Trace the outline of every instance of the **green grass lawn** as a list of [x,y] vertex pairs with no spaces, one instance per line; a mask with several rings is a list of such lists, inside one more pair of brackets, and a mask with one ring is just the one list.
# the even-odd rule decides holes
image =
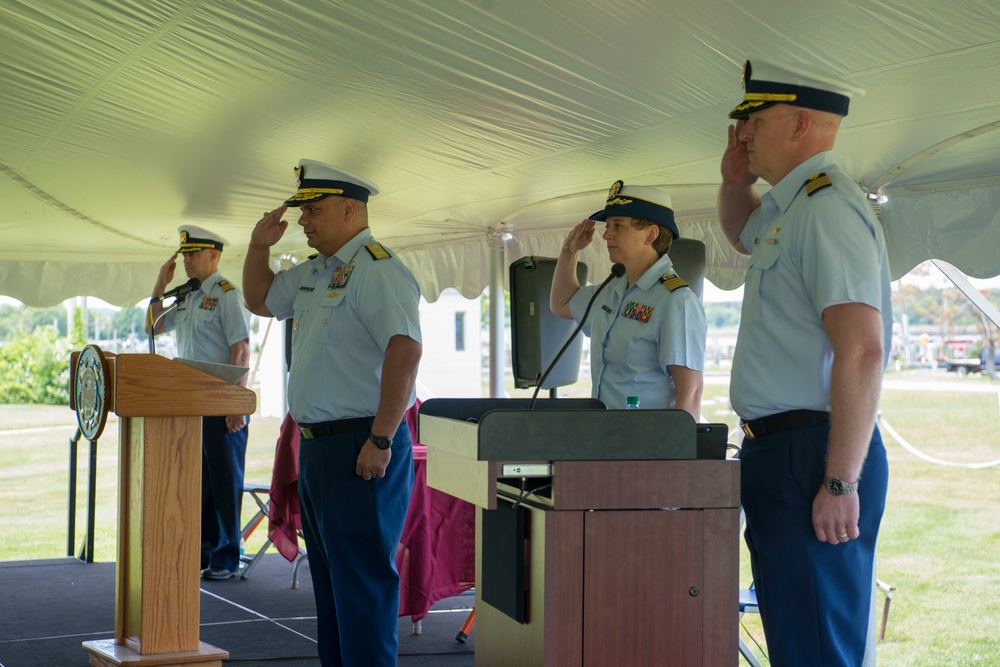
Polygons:
[[[889,494],[879,542],[877,578],[895,587],[884,640],[877,645],[879,666],[1000,666],[1000,466],[976,469],[943,466],[920,460],[884,433],[890,466]],[[66,555],[68,440],[75,428],[75,417],[68,408],[0,405],[0,560],[51,558]],[[1000,413],[998,394],[885,389],[882,399],[883,416],[912,446],[939,460],[970,463],[1000,459]],[[110,420],[99,445],[96,560],[114,560],[117,474],[117,421]],[[280,419],[253,417],[247,456],[247,480],[268,483]],[[734,426],[737,421],[728,406],[726,386],[707,385],[704,397],[704,419]],[[88,449],[86,442],[81,444],[78,503],[78,545],[83,532]],[[748,642],[764,642],[757,615],[747,615],[741,633]],[[266,527],[264,523],[246,546],[251,551],[261,546]],[[751,581],[745,549],[741,561],[741,581],[745,585]],[[248,497],[243,505],[246,518],[257,509]],[[880,618],[884,596],[878,596]]]
[[[76,428],[75,414],[67,407],[31,405],[0,405],[0,527],[0,560],[18,560],[67,556],[69,441]],[[98,444],[95,546],[95,560],[105,562],[115,560],[117,503],[118,419],[112,415]],[[254,416],[251,420],[246,461],[245,481],[269,484],[276,441],[281,419]],[[86,440],[81,440],[78,454],[77,531],[76,550],[78,554],[86,528],[87,482],[90,447]],[[266,521],[253,533],[245,548],[249,551],[257,551],[266,539]],[[243,517],[248,520],[258,509],[248,494],[243,502]]]

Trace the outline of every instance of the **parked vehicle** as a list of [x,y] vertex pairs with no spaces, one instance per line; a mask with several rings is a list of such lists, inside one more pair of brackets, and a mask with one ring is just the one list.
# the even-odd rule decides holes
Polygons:
[[[944,364],[949,372],[956,372],[959,376],[963,376],[969,373],[980,373],[984,371],[986,366],[987,350],[985,349],[980,352],[979,358],[959,359],[955,359],[945,358]],[[995,350],[994,365],[994,370],[1000,370],[1000,348]]]

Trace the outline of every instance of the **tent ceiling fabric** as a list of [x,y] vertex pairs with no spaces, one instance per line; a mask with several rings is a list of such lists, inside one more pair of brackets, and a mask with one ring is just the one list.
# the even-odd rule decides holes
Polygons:
[[[742,283],[744,262],[717,233],[715,200],[729,109],[739,101],[741,64],[748,54],[825,68],[866,89],[845,120],[837,148],[844,165],[864,188],[878,182],[895,278],[925,258],[943,258],[977,278],[1000,274],[1000,6],[995,0],[830,1],[816,2],[705,0],[610,2],[606,0],[366,0],[362,1],[144,0],[5,1],[0,9],[0,293],[40,306],[85,293],[124,307],[146,298],[158,268],[177,246],[176,227],[188,223],[211,227],[234,242],[224,254],[227,276],[239,282],[241,258],[255,220],[295,190],[292,169],[302,156],[333,163],[370,178],[383,189],[371,203],[373,232],[411,267],[430,301],[448,286],[472,297],[487,286],[489,247],[508,233],[507,262],[524,254],[555,255],[568,228],[600,207],[612,181],[662,186],[672,195],[682,235],[704,239],[708,246],[707,279],[727,290]],[[301,257],[310,252],[294,223],[275,253]],[[585,256],[595,275],[608,267],[600,242]]]

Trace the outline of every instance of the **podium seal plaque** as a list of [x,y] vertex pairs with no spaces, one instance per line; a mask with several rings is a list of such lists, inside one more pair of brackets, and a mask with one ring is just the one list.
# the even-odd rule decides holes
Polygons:
[[95,345],[88,345],[81,352],[78,358],[73,390],[78,422],[82,434],[89,440],[97,440],[105,427],[108,411],[108,389],[109,367],[101,349]]

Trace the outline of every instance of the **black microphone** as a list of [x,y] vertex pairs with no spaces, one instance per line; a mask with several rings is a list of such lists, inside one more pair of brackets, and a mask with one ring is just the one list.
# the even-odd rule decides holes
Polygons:
[[154,297],[150,300],[150,303],[156,303],[172,297],[181,297],[199,289],[201,285],[201,281],[197,278],[191,278],[189,281],[164,293],[162,296]]
[[570,344],[581,330],[598,295],[611,280],[625,274],[626,270],[623,264],[619,263],[615,263],[612,267],[609,275],[600,285],[592,296],[579,323],[550,363],[541,377],[538,381],[533,395],[528,407],[529,410],[533,409],[539,390],[550,373]]

